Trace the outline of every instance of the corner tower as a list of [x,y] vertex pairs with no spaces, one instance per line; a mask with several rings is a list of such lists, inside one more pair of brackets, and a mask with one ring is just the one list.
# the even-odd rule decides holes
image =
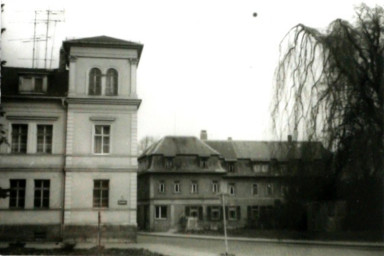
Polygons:
[[63,45],[64,55],[63,59],[69,67],[69,82],[67,100],[66,150],[65,154],[64,203],[64,235],[67,237],[91,240],[96,238],[99,215],[103,231],[107,233],[104,237],[111,237],[132,240],[136,239],[137,139],[137,112],[141,102],[136,93],[136,71],[144,45],[105,36],[94,37],[65,41]]

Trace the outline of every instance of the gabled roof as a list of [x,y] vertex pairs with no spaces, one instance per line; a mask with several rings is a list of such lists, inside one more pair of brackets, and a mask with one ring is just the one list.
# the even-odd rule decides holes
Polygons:
[[[22,75],[46,75],[48,79],[48,85],[47,92],[41,96],[62,97],[66,96],[68,89],[68,71],[56,69],[52,70],[44,69],[29,68],[11,67],[2,67],[1,70],[1,92],[2,96],[20,96],[18,91],[19,81],[19,77]],[[21,95],[24,97],[35,96],[31,94]]]
[[298,159],[303,158],[306,153],[312,158],[319,159],[325,156],[325,150],[320,142],[296,142],[298,141],[291,142],[269,141],[214,141],[210,141],[205,141],[207,144],[217,151],[228,161],[240,159],[249,159],[253,161],[269,161],[272,159],[283,161],[289,158]]
[[68,52],[71,45],[72,46],[94,47],[109,48],[116,48],[133,49],[137,49],[139,58],[140,60],[141,53],[143,48],[143,44],[138,43],[134,42],[106,36],[102,35],[103,36],[99,36],[84,38],[69,40],[64,41],[63,44],[64,49]]
[[203,142],[196,137],[188,136],[166,136],[146,149],[139,158],[151,155],[162,155],[168,157],[174,157],[178,155],[195,155],[203,157],[208,157],[212,155],[219,155],[219,153]]

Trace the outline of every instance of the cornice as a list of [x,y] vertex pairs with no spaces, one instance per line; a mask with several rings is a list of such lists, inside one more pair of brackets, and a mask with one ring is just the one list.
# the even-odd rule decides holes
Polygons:
[[26,120],[31,121],[29,120],[36,121],[54,121],[58,120],[59,117],[57,116],[33,116],[19,115],[21,116],[15,115],[9,115],[5,117],[7,118],[5,119],[10,120]]
[[131,99],[111,98],[67,98],[67,103],[70,104],[85,104],[104,105],[121,105],[136,106],[138,109],[141,103],[141,99]]

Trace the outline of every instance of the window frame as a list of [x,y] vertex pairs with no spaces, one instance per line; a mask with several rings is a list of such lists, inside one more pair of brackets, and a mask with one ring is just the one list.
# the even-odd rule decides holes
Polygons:
[[[29,124],[27,123],[11,123],[11,131],[10,135],[11,141],[11,148],[10,146],[11,153],[16,154],[27,154],[28,152],[28,146]],[[20,131],[17,132],[18,137],[17,138],[17,151],[14,151],[14,136],[15,126],[22,127],[26,127],[25,134],[24,133],[25,139],[25,143],[22,143],[21,138],[23,135]],[[20,145],[25,144],[25,151],[21,151],[22,146]]]
[[174,181],[174,188],[173,192],[177,194],[181,193],[181,188],[180,181]]
[[259,186],[258,188],[258,183],[253,183],[252,186],[252,194],[253,196],[257,196],[258,194]]
[[[89,70],[88,75],[87,94],[89,96],[102,96],[103,94],[103,90],[102,79],[103,75],[101,69],[97,67],[93,67]],[[97,95],[96,89],[97,89],[97,82],[99,82],[99,89],[100,91]],[[98,74],[93,75],[92,74],[93,71],[97,71],[100,73]],[[96,88],[91,89],[92,88],[91,84],[92,82],[95,83],[94,85]],[[97,76],[98,75],[99,75],[99,81],[97,81]],[[91,93],[91,90],[96,91],[93,93]],[[95,76],[96,78],[94,78]]]
[[[54,128],[53,124],[36,124],[36,153],[43,154],[52,154],[53,152],[53,139],[54,135],[53,132]],[[50,152],[46,152],[47,143],[46,138],[47,136],[44,128],[43,139],[43,151],[39,151],[39,127],[50,127],[51,129],[50,133],[51,131],[50,137],[51,137],[49,142],[50,146]],[[49,137],[49,134],[48,135]]]
[[[155,205],[155,220],[167,220],[168,218],[168,206],[166,205]],[[165,216],[163,216],[163,211],[165,208]]]
[[228,194],[231,196],[235,196],[236,194],[236,187],[235,183],[229,183],[228,186]]
[[[109,204],[110,200],[109,201],[110,191],[110,180],[108,179],[94,179],[93,182],[93,208],[99,209],[104,208],[109,208]],[[106,206],[103,205],[103,199],[106,200]],[[103,182],[105,182],[106,183],[106,187],[103,186]],[[99,186],[95,186],[98,184],[95,183],[100,182],[100,184]],[[105,190],[107,193],[106,197],[105,195]]]
[[159,181],[158,184],[158,193],[163,194],[166,192],[166,188],[165,181]]
[[[9,208],[12,209],[23,209],[25,208],[26,194],[26,189],[27,183],[26,179],[10,179],[9,181],[10,185],[9,204]],[[20,183],[24,183],[23,186],[20,186],[19,182]],[[15,185],[14,187],[13,182],[17,183],[16,187]],[[16,192],[16,195],[13,195],[14,192]],[[15,202],[14,206],[13,202]],[[12,199],[16,198],[15,199],[15,200]]]
[[[19,77],[19,79],[18,92],[21,94],[43,94],[47,93],[47,75],[41,74],[28,74],[22,75],[22,73]],[[30,80],[31,88],[31,90],[25,90],[25,87],[23,91],[21,87],[24,87],[24,81],[27,81],[25,80]],[[40,87],[38,91],[36,87],[37,83],[36,80],[41,80],[41,89]]]
[[[92,137],[92,153],[95,155],[108,155],[112,154],[112,136],[113,138],[112,131],[113,125],[110,123],[95,123],[93,124]],[[101,135],[96,135],[96,126],[100,126],[102,127],[109,126],[109,132],[108,136],[109,138],[108,153],[104,153],[104,142],[103,137],[104,139],[104,135],[102,132],[101,137],[101,153],[97,153],[95,149],[96,141],[96,136],[100,136]],[[104,131],[104,128],[102,128],[102,131]]]
[[219,182],[215,180],[213,180],[211,184],[212,187],[211,188],[212,193],[219,193],[220,191],[220,189]]
[[[105,92],[104,91],[105,96],[116,96],[118,95],[119,79],[119,72],[114,68],[108,68],[105,76],[106,77]],[[109,90],[112,82],[111,81],[112,78],[115,78],[114,82],[116,83],[114,84],[112,84],[113,93],[109,93]],[[110,72],[115,72],[115,74],[110,74]]]
[[198,182],[196,181],[191,181],[191,191],[190,189],[191,194],[197,194],[199,193]]
[[274,192],[273,185],[272,183],[267,183],[266,186],[266,195],[268,196],[272,196]]
[[[49,209],[50,207],[50,180],[48,179],[35,179],[34,182],[34,208],[41,209]],[[41,184],[39,187],[36,183],[41,182]],[[45,193],[44,192],[48,191],[48,195],[47,197]],[[38,190],[40,192],[40,196],[37,195]],[[47,202],[46,206],[45,203],[45,202]]]
[[[227,213],[227,219],[230,221],[237,221],[239,217],[238,209],[240,209],[236,206],[228,206],[227,211],[228,215]],[[230,212],[234,212],[234,217],[231,217],[231,216]]]
[[[209,219],[211,221],[219,221],[221,218],[221,206],[210,206]],[[217,213],[217,217],[215,219],[213,213],[215,212]]]

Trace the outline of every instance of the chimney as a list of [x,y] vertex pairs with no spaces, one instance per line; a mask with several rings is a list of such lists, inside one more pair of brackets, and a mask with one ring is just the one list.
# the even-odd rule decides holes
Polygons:
[[203,140],[207,140],[208,139],[207,136],[207,131],[205,130],[201,130],[200,135],[200,139]]
[[288,142],[291,143],[292,141],[292,135],[288,135]]

